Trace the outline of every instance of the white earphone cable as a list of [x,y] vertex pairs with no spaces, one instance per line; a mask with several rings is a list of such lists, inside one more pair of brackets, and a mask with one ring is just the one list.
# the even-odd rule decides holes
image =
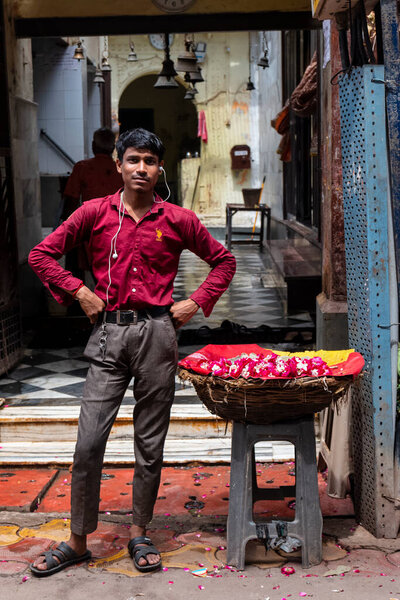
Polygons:
[[[109,300],[109,290],[111,286],[112,282],[111,273],[111,258],[118,258],[118,255],[116,249],[117,238],[120,232],[122,225],[124,215],[125,211],[125,206],[123,202],[123,190],[121,193],[119,206],[118,213],[119,224],[118,229],[116,233],[111,240],[109,257],[108,262],[108,280],[109,282],[106,291],[106,309],[108,308]],[[120,211],[122,207],[122,212]]]
[[167,182],[165,169],[162,167],[160,167],[161,172],[162,171],[164,178],[165,185],[168,191],[168,194],[166,198],[161,200],[161,201],[154,200],[155,203],[161,203],[165,202],[169,199],[171,195],[171,191],[169,187]]
[[[109,290],[112,284],[111,271],[111,258],[118,258],[117,250],[116,249],[117,239],[121,229],[124,215],[125,213],[125,206],[123,202],[123,190],[120,196],[120,200],[118,212],[119,224],[118,229],[116,233],[113,237],[111,241],[109,257],[108,262],[108,285],[106,291],[106,309],[108,308],[109,300]],[[171,191],[168,185],[166,177],[166,173],[163,167],[159,167],[164,176],[164,180],[168,193],[167,198],[163,199],[159,201],[154,198],[154,203],[158,203],[160,204],[165,202],[169,199],[171,195]],[[150,211],[151,213],[151,206]]]

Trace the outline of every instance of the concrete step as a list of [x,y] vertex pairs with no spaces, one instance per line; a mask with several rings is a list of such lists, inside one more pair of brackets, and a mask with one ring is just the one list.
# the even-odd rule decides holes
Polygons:
[[[0,466],[5,467],[13,465],[48,465],[67,466],[72,464],[75,443],[71,441],[48,441],[44,442],[32,441],[17,441],[12,442],[2,442],[0,450]],[[231,439],[229,435],[225,437],[206,438],[202,437],[181,439],[167,439],[164,452],[164,464],[182,464],[196,462],[211,464],[220,463],[230,463]],[[256,445],[256,459],[260,462],[279,462],[294,459],[294,448],[290,443],[274,441],[275,442],[261,442]],[[132,465],[134,461],[133,440],[118,440],[112,439],[107,443],[104,464],[120,465],[125,464]]]
[[[80,409],[80,405],[46,405],[40,404],[36,406],[10,406],[0,410],[0,442],[52,442],[56,439],[60,442],[75,442]],[[168,438],[191,438],[195,437],[212,438],[224,436],[228,431],[230,434],[230,426],[217,416],[213,415],[201,404],[177,404],[172,407]],[[132,419],[133,405],[121,405],[110,435],[110,440],[131,440],[133,432]]]

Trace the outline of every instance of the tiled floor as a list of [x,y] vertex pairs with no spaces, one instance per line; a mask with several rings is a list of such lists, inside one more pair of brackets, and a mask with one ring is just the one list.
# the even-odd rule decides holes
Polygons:
[[[201,515],[227,515],[230,490],[230,467],[219,465],[201,465],[195,466],[180,465],[172,467],[168,466],[163,468],[157,500],[154,511],[155,515],[165,515],[166,510],[174,516],[196,513],[199,511]],[[71,474],[68,470],[52,468],[14,468],[0,469],[0,507],[5,510],[17,509],[26,512],[64,513],[70,511],[70,496]],[[258,486],[263,489],[281,489],[282,495],[281,499],[257,501],[254,506],[255,514],[276,518],[293,519],[295,513],[294,496],[289,494],[287,486],[293,486],[295,482],[293,462],[289,461],[284,463],[257,464],[256,474]],[[133,468],[109,467],[103,470],[101,485],[101,499],[99,509],[102,513],[130,513],[132,509],[132,486]],[[333,499],[327,495],[326,478],[323,473],[319,473],[318,482],[321,510],[324,516],[345,515],[352,515],[354,511],[350,496],[343,499]]]
[[[284,327],[296,329],[299,325],[311,327],[315,326],[306,312],[289,318],[284,316],[276,291],[273,287],[263,287],[272,268],[268,253],[261,253],[253,247],[241,247],[233,248],[237,259],[237,272],[231,285],[216,305],[212,314],[207,320],[200,310],[185,328],[193,330],[206,326],[216,329],[225,319],[252,329],[264,324],[273,327]],[[44,402],[54,404],[62,399],[64,404],[77,404],[82,394],[88,363],[82,355],[83,347],[53,349],[26,349],[24,358],[21,364],[6,376],[0,377],[0,395],[15,406],[24,404],[33,405]],[[186,250],[182,255],[178,275],[176,279],[174,299],[177,301],[188,297],[204,280],[209,270],[208,265]],[[190,385],[184,384],[176,379],[176,403],[198,402],[196,394]],[[124,399],[123,404],[133,404],[131,382]],[[194,351],[195,347],[181,345],[180,352],[182,357]]]
[[[83,348],[69,348],[66,349],[44,351],[27,349],[22,363],[6,377],[0,378],[0,396],[6,399],[8,404],[15,406],[28,405],[36,405],[43,402],[50,405],[55,404],[62,400],[63,404],[79,404],[82,393],[89,364],[82,355]],[[188,403],[197,402],[197,396],[192,387],[176,378],[175,396],[175,403]],[[132,388],[133,384],[132,380],[124,397],[123,404],[125,405],[134,403]]]

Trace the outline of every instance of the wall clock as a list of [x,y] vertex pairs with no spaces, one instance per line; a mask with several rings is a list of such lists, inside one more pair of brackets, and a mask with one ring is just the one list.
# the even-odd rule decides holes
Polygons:
[[154,5],[161,10],[165,12],[172,13],[176,13],[183,12],[187,9],[194,4],[195,0],[152,0]]
[[[149,34],[148,38],[150,43],[155,49],[160,50],[164,50],[165,44],[165,34],[161,34],[157,33],[158,34]],[[174,38],[174,34],[169,34],[169,46],[171,46],[173,42]]]

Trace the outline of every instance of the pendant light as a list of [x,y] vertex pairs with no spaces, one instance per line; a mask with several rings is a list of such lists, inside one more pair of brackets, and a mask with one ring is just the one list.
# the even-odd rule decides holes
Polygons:
[[255,90],[255,86],[251,79],[251,78],[250,74],[248,80],[246,87],[246,90],[251,91]]
[[197,59],[193,48],[194,46],[193,41],[186,36],[185,39],[185,51],[178,56],[177,64],[176,67],[177,71],[181,71],[191,73],[198,71]]
[[73,58],[79,61],[84,59],[85,58],[82,46],[82,42],[80,41],[78,42],[73,55]]
[[162,64],[162,69],[158,76],[156,83],[154,85],[155,88],[164,89],[170,89],[175,88],[180,86],[175,80],[175,76],[178,74],[175,70],[173,61],[170,59],[169,46],[169,35],[165,33],[165,56],[164,60]]
[[251,42],[249,44],[249,75],[248,80],[246,86],[246,90],[248,91],[252,91],[256,89],[254,84],[251,78],[251,71],[253,59],[252,55],[252,51]]
[[108,61],[108,58],[104,56],[103,55],[101,66],[101,70],[104,71],[111,71],[111,67]]
[[268,53],[268,49],[267,47],[264,51],[264,53],[260,58],[257,64],[259,66],[263,68],[264,69],[270,66],[269,63]]
[[99,65],[98,65],[95,72],[95,76],[93,80],[93,83],[96,83],[100,85],[105,83],[105,81],[102,75],[101,69],[100,69]]
[[261,56],[257,64],[257,66],[259,66],[263,68],[264,69],[269,67],[269,58],[268,56],[269,52],[268,43],[266,37],[266,33],[264,32],[263,31],[264,49],[263,53]]
[[197,65],[197,70],[194,72],[189,72],[189,78],[191,82],[196,83],[204,82],[204,78],[202,76],[201,72],[201,68],[198,66]]
[[185,94],[184,99],[185,100],[194,100],[195,95],[194,95],[193,91],[189,88],[188,88]]
[[135,51],[134,43],[130,40],[129,43],[130,51],[128,55],[127,60],[129,62],[137,62],[138,60],[137,55]]
[[108,61],[108,37],[104,35],[104,47],[101,62],[101,70],[104,71],[111,71],[111,67]]
[[192,88],[188,87],[185,94],[184,99],[185,100],[194,100],[195,96],[195,92]]

